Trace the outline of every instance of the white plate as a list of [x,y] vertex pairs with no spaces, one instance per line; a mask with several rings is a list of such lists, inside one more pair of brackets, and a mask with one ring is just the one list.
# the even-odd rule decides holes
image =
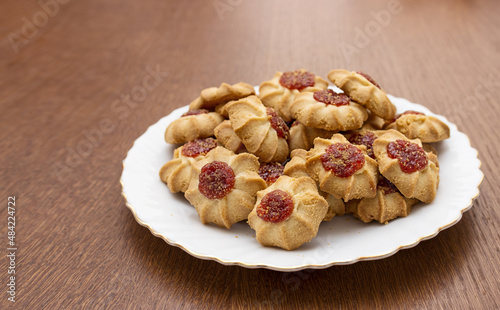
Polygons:
[[450,127],[451,138],[436,144],[440,166],[440,182],[436,198],[431,204],[417,204],[408,217],[395,219],[387,225],[376,223],[365,224],[349,216],[335,217],[332,221],[321,223],[317,236],[310,242],[293,251],[289,251],[261,246],[256,240],[254,232],[245,222],[236,223],[230,230],[201,223],[195,210],[184,198],[182,194],[171,194],[167,187],[159,178],[159,171],[163,164],[170,160],[175,146],[167,144],[164,140],[164,132],[169,123],[178,118],[188,110],[187,106],[178,109],[148,128],[146,132],[136,140],[123,163],[123,171],[121,179],[126,204],[140,224],[148,228],[155,236],[163,238],[168,244],[179,247],[197,258],[213,260],[226,265],[238,265],[249,268],[266,268],[281,271],[295,271],[307,268],[325,268],[335,265],[351,264],[363,260],[381,259],[395,254],[398,250],[415,246],[421,241],[436,236],[440,231],[453,225],[461,219],[462,213],[471,208],[473,201],[479,194],[479,186],[483,178],[477,153],[466,135],[458,131],[456,125],[449,122],[443,117],[434,114],[426,108],[403,99],[390,96],[391,101],[396,105],[399,113],[406,110],[414,110],[438,117]]

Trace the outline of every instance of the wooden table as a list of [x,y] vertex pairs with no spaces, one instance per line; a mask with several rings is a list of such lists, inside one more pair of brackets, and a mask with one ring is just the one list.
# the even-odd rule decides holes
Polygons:
[[[84,309],[269,308],[492,309],[500,307],[500,222],[498,154],[500,32],[499,1],[345,1],[260,1],[226,0],[195,1],[53,0],[33,1],[22,0],[0,2],[0,117],[2,228],[1,308],[12,306],[21,309]],[[440,233],[437,237],[381,260],[289,274],[262,269],[253,270],[197,259],[157,238],[134,220],[121,195],[120,178],[124,156],[135,141],[150,125],[174,109],[189,103],[203,88],[242,81],[255,85],[273,76],[274,72],[291,70],[305,68],[323,77],[333,67],[367,71],[391,94],[423,104],[436,113],[444,115],[470,137],[473,146],[478,149],[485,177],[479,198],[458,224]],[[7,206],[10,195],[16,198],[15,304],[7,300],[8,269]]]

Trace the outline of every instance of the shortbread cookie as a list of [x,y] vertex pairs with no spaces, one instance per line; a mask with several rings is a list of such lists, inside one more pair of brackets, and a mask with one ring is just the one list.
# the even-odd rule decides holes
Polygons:
[[218,113],[202,109],[200,110],[191,110],[185,113],[178,119],[173,121],[167,128],[165,132],[165,142],[174,144],[185,143],[200,138],[206,138],[214,135],[214,128],[224,120],[223,116]]
[[197,139],[187,143],[179,148],[175,149],[173,156],[173,159],[166,163],[160,170],[160,179],[165,183],[166,183],[172,193],[185,192],[187,189],[191,180],[192,172],[192,166],[195,162],[201,160],[210,151],[218,145],[216,140],[212,138],[208,138],[204,139]]
[[239,137],[234,131],[229,120],[225,120],[219,124],[214,130],[214,134],[217,139],[223,146],[237,154],[247,151],[246,148]]
[[284,174],[284,167],[281,163],[275,162],[271,162],[267,163],[261,163],[260,167],[258,172],[262,179],[266,181],[267,185],[269,186],[275,182],[280,176]]
[[315,182],[309,177],[292,178],[287,176],[281,176],[276,182],[264,190],[257,193],[257,200],[254,208],[248,217],[248,223],[256,232],[256,238],[258,242],[265,246],[275,246],[288,250],[292,250],[297,248],[317,235],[319,226],[327,211],[327,203],[323,197],[319,195]]
[[239,100],[227,103],[226,108],[228,112],[232,127],[249,152],[256,155],[263,162],[269,162],[273,161],[282,162],[288,157],[288,145],[287,141],[289,134],[289,129],[282,119],[278,117],[272,108],[266,108],[257,96],[250,96]]
[[387,132],[376,139],[373,144],[374,153],[379,164],[379,169],[380,173],[396,186],[403,195],[408,198],[415,198],[424,202],[432,202],[435,198],[439,180],[439,169],[430,157],[432,153],[426,153],[423,149],[419,139],[411,140],[398,131],[392,130],[388,130]]
[[368,115],[366,109],[361,105],[350,100],[350,98],[344,94],[339,94],[329,89],[312,92],[303,92],[295,95],[295,98],[289,107],[290,115],[308,127],[319,128],[332,131],[343,131],[361,128]]
[[318,138],[314,140],[314,148],[310,150],[307,157],[306,166],[308,172],[315,180],[319,182],[320,189],[340,199],[341,197],[345,202],[352,199],[369,198],[374,197],[376,193],[377,175],[377,162],[365,153],[366,148],[363,146],[356,146],[352,144],[341,134],[336,134],[329,140]]
[[323,221],[329,221],[333,219],[333,217],[337,216],[341,216],[345,214],[346,212],[346,207],[344,201],[341,199],[337,198],[330,194],[322,192],[324,193],[323,198],[324,196],[326,200],[328,205],[328,210],[324,218],[323,217]]
[[394,129],[404,134],[407,138],[412,139],[418,138],[424,143],[436,142],[444,140],[450,137],[450,129],[444,122],[433,116],[426,115],[420,112],[414,111],[406,111],[396,117],[395,121],[387,125],[385,129]]
[[345,70],[339,69],[337,70],[332,70],[328,75],[328,79],[341,89],[351,98],[355,101],[365,106],[376,115],[387,120],[391,120],[395,117],[396,109],[386,94],[374,80],[366,74],[359,72],[352,72]]
[[[291,160],[285,165],[284,174],[294,178],[301,177],[311,177],[307,171],[305,164],[306,163],[307,151],[301,149],[297,149],[291,152]],[[343,200],[336,198],[332,195],[324,192],[318,189],[319,194],[325,198],[328,204],[328,210],[323,219],[323,221],[329,221],[335,216],[345,215],[345,208]]]
[[191,102],[189,106],[189,110],[198,109],[207,109],[211,111],[214,111],[216,107],[224,104],[228,102],[233,100],[237,100],[255,94],[255,90],[253,86],[245,83],[241,82],[233,85],[230,85],[226,83],[222,83],[219,87],[212,87],[202,90],[200,96]]
[[[430,153],[431,153],[437,157],[438,153],[437,151],[431,144],[427,143],[422,143],[422,148],[423,148],[425,152]],[[437,162],[436,165],[438,165]]]
[[386,124],[387,122],[386,120],[378,116],[372,112],[368,111],[368,118],[365,122],[360,130],[382,130]]
[[229,228],[235,223],[245,219],[253,208],[256,200],[256,193],[266,187],[266,183],[258,174],[259,163],[257,157],[248,153],[243,153],[237,155],[221,146],[218,146],[207,154],[204,158],[193,164],[193,169],[192,180],[185,194],[186,199],[194,206],[200,218],[202,223],[213,223],[221,227]]
[[259,91],[259,96],[265,106],[273,108],[279,116],[283,118],[286,122],[290,122],[292,119],[289,109],[290,104],[293,102],[295,96],[301,92],[308,92],[326,89],[328,86],[328,82],[318,76],[315,76],[314,74],[302,69],[300,70],[285,72],[277,72],[271,80],[261,83]]
[[288,140],[289,148],[291,152],[296,149],[300,149],[309,150],[313,145],[314,139],[318,137],[328,139],[336,132],[317,128],[308,127],[299,121],[294,121],[290,128],[290,136]]
[[308,152],[303,149],[296,149],[291,152],[290,157],[291,159],[286,164],[284,168],[284,174],[294,178],[303,177],[310,177],[310,176],[305,166],[306,159]]
[[398,217],[404,217],[408,216],[411,210],[412,206],[419,201],[411,198],[407,198],[400,194],[397,188],[384,177],[380,176],[377,186],[377,195],[373,198],[365,198],[358,200],[352,200],[346,203],[346,212],[352,214],[363,222],[367,223],[374,220],[380,223],[386,224],[390,221]]

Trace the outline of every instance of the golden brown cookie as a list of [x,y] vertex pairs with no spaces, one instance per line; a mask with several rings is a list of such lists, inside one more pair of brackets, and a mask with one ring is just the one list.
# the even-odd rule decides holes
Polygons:
[[249,152],[256,155],[263,162],[269,162],[273,161],[282,162],[288,157],[288,145],[287,141],[289,134],[289,129],[282,119],[277,116],[273,109],[264,106],[257,96],[250,96],[239,100],[227,103],[226,108],[228,112],[232,127]]
[[386,120],[378,116],[372,112],[368,111],[368,118],[365,122],[360,130],[382,130],[386,124]]
[[211,111],[215,110],[216,106],[220,106],[228,102],[233,100],[237,100],[255,94],[255,90],[253,86],[246,83],[241,82],[233,85],[230,85],[226,83],[222,83],[219,87],[212,87],[202,90],[200,96],[191,102],[189,106],[189,110],[198,109],[207,109]]
[[[291,152],[291,159],[285,166],[284,170],[284,174],[294,178],[301,177],[310,177],[305,165],[308,152],[303,149],[297,149]],[[328,210],[324,217],[323,221],[329,221],[335,216],[344,215],[345,209],[344,202],[340,199],[336,198],[330,194],[322,191],[318,187],[318,191],[321,196],[325,198],[328,204]]]
[[287,162],[284,168],[284,174],[294,178],[303,177],[310,177],[310,176],[305,166],[306,158],[308,152],[303,149],[296,149],[291,152],[290,156],[291,160]]
[[167,128],[165,132],[165,141],[168,143],[174,144],[185,143],[200,138],[206,138],[214,135],[214,128],[224,120],[223,116],[215,112],[209,112],[206,110],[192,110],[185,113],[178,119],[173,121]]
[[166,163],[160,170],[160,179],[165,183],[166,183],[172,193],[185,192],[187,189],[191,180],[192,174],[192,166],[195,162],[201,160],[210,151],[218,146],[217,141],[212,138],[208,138],[204,139],[197,139],[187,143],[179,148],[175,149],[173,156],[173,159]]
[[244,145],[241,140],[234,131],[229,120],[225,120],[219,124],[214,130],[214,134],[217,139],[223,146],[237,154],[247,151]]
[[365,198],[358,200],[352,200],[346,203],[346,209],[347,213],[351,213],[362,221],[366,223],[370,222],[374,220],[380,223],[386,224],[390,221],[398,217],[407,217],[411,211],[412,206],[419,201],[411,198],[407,198],[400,194],[396,187],[386,179],[384,177],[380,177],[377,187],[377,195],[373,198]]
[[329,89],[312,92],[303,92],[295,95],[295,98],[289,108],[291,117],[297,119],[307,127],[319,128],[331,131],[343,131],[361,128],[368,115],[366,109],[361,105],[355,102],[351,101],[349,97],[344,94],[338,94]]
[[425,143],[436,142],[444,140],[450,137],[450,129],[445,123],[435,117],[423,114],[424,113],[413,111],[406,111],[396,117],[395,121],[387,125],[385,129],[394,129],[404,134],[407,138],[412,139],[418,138]]
[[292,123],[290,130],[290,135],[288,141],[290,152],[296,149],[300,149],[309,150],[313,145],[314,139],[318,137],[328,139],[336,132],[327,130],[309,127],[306,126],[298,121]]
[[314,148],[310,150],[307,157],[306,166],[308,172],[319,184],[321,190],[333,195],[337,198],[346,201],[353,199],[368,198],[374,197],[376,193],[377,175],[377,162],[373,159],[366,155],[364,146],[358,146],[352,145],[342,134],[336,134],[329,140],[318,138],[314,140]]
[[258,159],[254,155],[247,153],[243,153],[237,155],[221,146],[218,146],[207,154],[204,158],[194,164],[193,169],[192,180],[185,194],[186,199],[194,206],[203,224],[213,223],[221,227],[229,228],[235,223],[246,219],[248,215],[253,208],[256,198],[256,193],[266,187],[265,181],[261,179],[257,172],[259,167]]
[[436,155],[430,153],[426,153],[423,149],[419,139],[411,140],[398,131],[392,130],[388,130],[387,132],[376,139],[373,144],[374,153],[379,164],[379,169],[380,173],[396,186],[403,195],[408,198],[415,198],[424,202],[432,202],[435,198],[439,180],[439,169],[430,156]]
[[336,70],[332,70],[328,75],[328,79],[355,101],[363,105],[378,116],[387,120],[392,120],[396,114],[396,109],[385,93],[373,79],[364,73],[347,71],[347,70],[338,69]]
[[316,77],[314,74],[302,69],[300,70],[285,72],[277,72],[272,79],[261,84],[259,90],[259,98],[261,99],[265,106],[273,108],[279,116],[283,118],[287,122],[292,120],[289,109],[290,104],[293,102],[295,95],[301,92],[307,92],[326,89],[329,83],[317,75]]
[[254,208],[248,217],[248,223],[256,232],[256,238],[258,242],[265,246],[274,246],[289,250],[296,249],[316,236],[319,226],[327,211],[327,203],[323,197],[319,195],[315,182],[309,177],[292,178],[288,176],[281,176],[276,182],[264,190],[257,193],[257,200]]

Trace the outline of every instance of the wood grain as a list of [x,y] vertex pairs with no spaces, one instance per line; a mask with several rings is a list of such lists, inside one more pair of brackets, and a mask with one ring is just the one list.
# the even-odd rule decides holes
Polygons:
[[[296,1],[140,1],[116,0],[102,1],[49,1],[54,8],[44,21],[39,1],[0,1],[0,159],[1,163],[0,198],[6,202],[8,195],[17,195],[17,300],[14,306],[3,292],[0,307],[13,306],[20,309],[242,309],[246,308],[481,309],[500,309],[500,206],[495,193],[499,192],[498,146],[500,37],[499,1],[432,1]],[[205,87],[242,81],[256,85],[272,76],[274,72],[305,68],[322,76],[335,67],[369,72],[389,93],[422,104],[445,116],[467,134],[479,153],[485,178],[479,198],[458,224],[434,238],[382,260],[293,273],[246,269],[197,259],[157,238],[136,222],[120,194],[121,163],[132,143],[147,127],[176,108],[187,104]],[[159,71],[146,94],[139,89],[151,71]],[[8,260],[3,258],[0,279],[5,288]],[[6,208],[2,209],[1,231],[6,232]],[[37,15],[35,29],[27,29]]]

